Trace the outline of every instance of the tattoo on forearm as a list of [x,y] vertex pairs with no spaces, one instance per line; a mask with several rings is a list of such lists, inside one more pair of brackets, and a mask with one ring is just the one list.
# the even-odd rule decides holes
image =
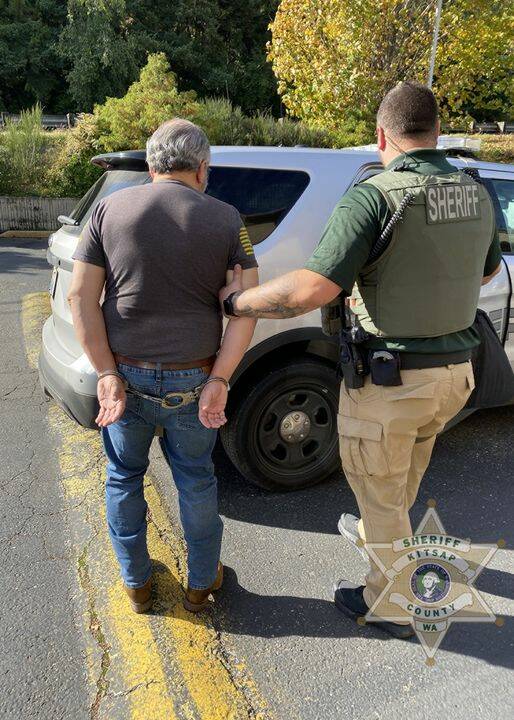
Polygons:
[[257,310],[252,309],[251,305],[244,305],[241,308],[238,303],[237,316],[244,317],[264,318],[269,317],[284,318],[290,318],[298,316],[307,312],[308,308],[301,307],[299,306],[294,308],[285,306],[280,304],[271,304],[267,307],[262,307]]
[[237,315],[243,317],[266,318],[292,318],[308,312],[311,308],[297,303],[294,299],[295,283],[290,277],[285,276],[272,282],[242,293],[237,299]]

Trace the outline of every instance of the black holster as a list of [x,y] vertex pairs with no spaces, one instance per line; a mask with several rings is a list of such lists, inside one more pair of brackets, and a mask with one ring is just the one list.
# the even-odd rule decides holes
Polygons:
[[368,333],[359,327],[355,327],[342,328],[340,335],[340,359],[338,367],[339,376],[343,379],[346,387],[352,389],[358,389],[364,387],[364,379],[369,373],[368,352],[361,344],[369,338]]
[[363,343],[375,337],[361,327],[351,322],[349,311],[345,304],[345,299],[341,295],[339,315],[341,319],[340,340],[340,358],[338,366],[338,376],[344,380],[345,387],[351,389],[359,389],[363,387],[365,382],[365,377],[371,373],[372,382],[376,385],[390,386],[401,385],[402,381],[400,371],[400,357],[398,352],[380,351],[373,351],[365,347]]

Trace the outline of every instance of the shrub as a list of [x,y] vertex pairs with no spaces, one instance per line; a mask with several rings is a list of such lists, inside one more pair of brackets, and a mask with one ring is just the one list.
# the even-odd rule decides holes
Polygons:
[[147,64],[141,71],[139,79],[130,86],[125,96],[118,98],[108,98],[104,104],[95,106],[93,114],[98,128],[97,147],[106,152],[123,149],[144,147],[146,140],[162,122],[175,116],[190,118],[194,117],[199,105],[194,91],[178,92],[176,78],[171,69],[164,53],[157,53],[149,56]]
[[11,185],[7,151],[3,144],[2,132],[0,134],[0,195],[4,195],[11,194],[12,190],[12,185]]
[[22,111],[19,121],[8,119],[2,137],[2,152],[0,158],[0,184],[3,190],[15,195],[26,194],[37,194],[40,190],[47,144],[46,135],[42,128],[42,108],[37,104],[33,109]]
[[490,162],[500,162],[514,164],[514,134],[508,135],[475,135],[474,137],[481,140],[480,159]]
[[266,114],[260,114],[248,119],[248,142],[238,144],[248,144],[270,146],[288,146],[303,145],[313,147],[331,147],[334,143],[334,137],[326,131],[311,128],[288,118],[284,118],[278,121]]
[[98,122],[94,115],[88,114],[80,117],[76,126],[71,130],[66,131],[59,145],[55,145],[53,158],[45,178],[44,193],[49,196],[62,197],[81,197],[86,191],[101,174],[101,169],[89,162],[93,156],[101,151],[98,147]]
[[203,128],[207,135],[211,144],[216,145],[231,145],[248,144],[248,119],[238,107],[234,108],[228,99],[208,99],[197,104],[194,114],[188,118]]

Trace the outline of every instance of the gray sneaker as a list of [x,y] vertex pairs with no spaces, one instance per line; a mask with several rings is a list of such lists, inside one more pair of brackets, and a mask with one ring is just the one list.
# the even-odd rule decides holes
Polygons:
[[364,559],[368,562],[369,558],[359,534],[358,527],[359,518],[349,513],[343,513],[338,522],[338,529],[341,535],[342,535],[356,548]]

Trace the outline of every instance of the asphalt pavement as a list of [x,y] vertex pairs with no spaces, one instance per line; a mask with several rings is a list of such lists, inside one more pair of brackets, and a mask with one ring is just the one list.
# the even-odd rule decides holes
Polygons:
[[[484,544],[505,540],[507,549],[499,550],[476,583],[493,610],[505,618],[502,628],[492,624],[453,624],[443,641],[434,667],[427,667],[419,642],[395,640],[370,624],[363,628],[339,614],[332,601],[332,582],[342,577],[360,583],[367,568],[363,558],[337,533],[337,521],[342,510],[357,513],[355,500],[342,474],[325,484],[295,493],[271,494],[248,485],[221,453],[217,453],[221,512],[225,521],[224,560],[231,569],[214,618],[226,644],[244,656],[262,692],[281,720],[353,719],[420,720],[429,717],[435,704],[437,714],[459,720],[504,718],[514,714],[513,670],[514,666],[514,485],[514,407],[476,413],[438,439],[434,455],[412,514],[414,528],[426,511],[427,501],[434,498],[446,532]],[[167,469],[155,448],[151,469],[166,490],[172,514],[176,505]]]
[[172,480],[156,444],[147,485],[151,513],[150,542],[159,578],[157,612],[145,621],[130,615],[124,603],[101,516],[103,463],[96,434],[78,429],[41,396],[34,367],[37,349],[33,342],[44,313],[43,294],[49,278],[42,241],[0,240],[1,427],[0,432],[1,554],[4,570],[0,587],[0,626],[3,640],[0,661],[0,717],[4,720],[83,718],[121,720],[138,717],[202,719],[348,720],[419,720],[438,714],[457,720],[490,720],[514,714],[514,525],[514,407],[476,413],[440,438],[412,515],[415,526],[433,498],[447,532],[479,542],[507,541],[476,582],[494,611],[506,618],[503,626],[473,623],[452,625],[431,668],[427,666],[418,641],[398,642],[372,626],[360,627],[343,617],[332,603],[332,583],[342,576],[359,582],[365,571],[365,562],[336,532],[339,513],[357,508],[342,474],[325,484],[295,493],[268,493],[248,485],[219,450],[216,454],[221,510],[225,524],[223,559],[227,566],[225,588],[218,596],[212,619],[192,619],[178,609],[184,562]]
[[1,424],[0,429],[0,550],[2,566],[0,589],[0,627],[2,642],[0,657],[0,717],[6,720],[40,718],[81,720],[89,717],[88,709],[91,702],[83,651],[86,643],[76,619],[81,611],[72,614],[69,609],[80,603],[69,542],[68,516],[59,485],[57,455],[45,429],[47,405],[40,390],[36,372],[27,359],[22,323],[22,298],[48,286],[48,269],[41,241],[21,241],[0,238],[0,359]]

